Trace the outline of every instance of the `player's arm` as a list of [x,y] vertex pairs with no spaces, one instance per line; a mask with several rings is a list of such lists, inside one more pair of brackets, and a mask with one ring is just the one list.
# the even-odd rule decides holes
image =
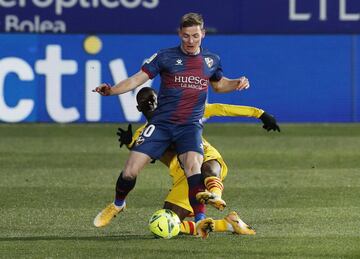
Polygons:
[[215,92],[221,93],[225,93],[230,92],[236,90],[241,90],[249,88],[250,86],[249,80],[245,77],[244,76],[237,79],[230,79],[223,76],[220,80],[216,81],[210,81],[210,83]]
[[275,117],[265,112],[264,110],[253,107],[247,106],[241,106],[225,104],[218,104],[207,104],[205,107],[204,117],[209,118],[215,116],[235,116],[254,117],[260,119],[263,123],[263,128],[268,131],[272,130],[280,132],[280,128],[277,124]]
[[110,84],[104,83],[92,90],[94,92],[96,92],[104,96],[115,95],[119,95],[130,91],[136,88],[146,82],[149,78],[148,74],[146,73],[142,70],[141,70],[132,76],[120,82],[113,86],[108,85]]
[[255,108],[256,107],[246,106],[233,105],[217,103],[212,103],[214,104],[206,104],[205,109],[204,116],[205,118],[209,118],[215,116],[224,116],[239,117],[237,116],[244,117],[249,117],[260,118],[260,116],[265,112],[261,109]]

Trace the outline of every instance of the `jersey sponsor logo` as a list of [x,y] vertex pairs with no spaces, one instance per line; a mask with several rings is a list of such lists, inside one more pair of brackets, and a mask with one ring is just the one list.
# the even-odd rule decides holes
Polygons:
[[174,78],[174,83],[180,84],[181,87],[185,88],[189,88],[201,90],[207,87],[209,82],[209,80],[198,76],[189,76],[175,75]]
[[205,60],[206,63],[209,68],[211,68],[213,66],[214,62],[212,58],[208,57],[206,57]]

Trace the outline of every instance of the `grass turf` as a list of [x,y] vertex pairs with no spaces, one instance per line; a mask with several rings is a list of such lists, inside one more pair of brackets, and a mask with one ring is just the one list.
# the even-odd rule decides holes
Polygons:
[[0,124],[0,258],[77,258],[90,257],[113,258],[182,258],[186,257],[209,258],[360,258],[360,124],[284,124],[281,133],[267,133],[257,124],[206,124],[204,135],[221,152],[229,167],[229,174],[225,181],[224,198],[229,206],[223,214],[209,207],[208,214],[214,218],[221,218],[232,209],[240,212],[242,219],[255,227],[258,232],[257,236],[238,236],[227,233],[213,233],[206,241],[189,236],[179,236],[170,240],[154,239],[147,229],[147,220],[154,211],[161,207],[171,182],[165,166],[158,163],[148,166],[138,178],[136,187],[127,199],[129,209],[114,219],[110,226],[103,229],[95,229],[92,225],[93,219],[102,208],[113,199],[114,185],[128,152],[125,148],[119,150],[115,134],[117,124],[56,125],[40,124]]

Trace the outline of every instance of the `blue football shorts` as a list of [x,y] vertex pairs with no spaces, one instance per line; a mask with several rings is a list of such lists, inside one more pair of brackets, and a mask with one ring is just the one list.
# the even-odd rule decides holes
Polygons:
[[174,143],[177,154],[181,154],[185,153],[189,151],[194,151],[199,153],[203,156],[202,131],[203,127],[200,123],[188,124],[184,125],[170,124],[165,124],[156,123],[147,125],[136,141],[133,147],[132,146],[132,151],[135,151],[147,154],[147,155],[153,159],[159,159],[170,145]]

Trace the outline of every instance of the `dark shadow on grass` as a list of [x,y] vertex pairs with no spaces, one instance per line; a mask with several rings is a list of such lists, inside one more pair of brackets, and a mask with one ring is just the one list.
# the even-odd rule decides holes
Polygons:
[[153,236],[149,235],[120,235],[118,236],[86,236],[82,237],[72,236],[42,236],[20,237],[4,237],[0,238],[0,242],[11,241],[59,241],[64,240],[62,241],[70,240],[74,241],[78,240],[87,241],[109,241],[130,240],[153,240],[154,238]]

